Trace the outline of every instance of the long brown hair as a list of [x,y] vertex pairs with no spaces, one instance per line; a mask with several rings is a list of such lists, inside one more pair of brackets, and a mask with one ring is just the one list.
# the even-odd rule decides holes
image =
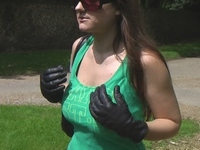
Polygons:
[[142,102],[145,110],[144,115],[146,116],[147,120],[151,117],[151,111],[145,99],[145,88],[146,88],[143,68],[141,60],[142,51],[147,50],[165,63],[165,64],[167,68],[167,65],[163,57],[160,52],[159,52],[156,44],[148,35],[145,30],[145,29],[141,15],[141,11],[142,11],[140,7],[139,0],[116,0],[114,3],[121,14],[118,21],[118,32],[115,39],[114,44],[114,50],[117,45],[121,39],[124,42],[128,60],[128,67],[129,71],[130,81],[132,85],[136,90],[138,94],[138,95]]

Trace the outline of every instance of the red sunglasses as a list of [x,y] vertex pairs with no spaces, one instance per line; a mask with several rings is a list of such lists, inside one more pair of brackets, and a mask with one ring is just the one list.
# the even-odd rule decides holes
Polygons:
[[116,0],[71,0],[72,4],[72,8],[75,8],[79,2],[81,2],[83,7],[84,7],[85,10],[94,11],[102,8],[102,5],[108,3],[115,1]]

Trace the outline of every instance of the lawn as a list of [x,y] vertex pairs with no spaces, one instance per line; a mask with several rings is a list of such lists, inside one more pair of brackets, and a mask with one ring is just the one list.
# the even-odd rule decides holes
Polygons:
[[[60,107],[46,106],[18,106],[0,105],[0,132],[1,130],[0,139],[0,149],[3,150],[61,150],[65,149],[70,139],[70,138],[63,133],[61,129],[60,122]],[[200,132],[200,127],[198,123],[193,120],[188,119],[184,119],[181,126],[180,133],[175,137],[169,140],[178,143],[186,137],[189,138]],[[145,141],[145,144],[148,150],[152,149],[153,150],[157,147],[165,147],[170,143],[166,140],[159,142],[153,142]]]
[[67,67],[69,60],[70,55],[70,51],[68,50],[52,50],[48,51],[47,50],[43,51],[38,51],[18,52],[6,52],[0,53],[0,76],[4,76],[23,75],[31,75],[40,73],[42,71],[47,68],[58,65],[62,65],[65,67]]
[[159,47],[159,48],[166,59],[167,60],[171,59],[175,59],[183,57],[199,57],[200,55],[200,39],[196,39],[198,40],[195,40],[187,42],[182,42],[174,44],[163,45]]
[[64,150],[67,145],[69,138],[63,133],[61,129],[60,122],[61,115],[60,108],[56,107],[44,106],[8,106],[0,105],[0,148],[2,150]]

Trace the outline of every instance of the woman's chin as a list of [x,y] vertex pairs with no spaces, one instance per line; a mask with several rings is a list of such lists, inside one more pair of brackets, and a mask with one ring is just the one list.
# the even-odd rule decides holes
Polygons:
[[87,31],[88,29],[84,27],[80,26],[79,25],[79,30],[82,31]]
[[89,27],[82,24],[79,25],[79,30],[82,32],[90,32],[90,28],[87,28]]
[[91,33],[90,30],[83,28],[79,28],[80,31],[86,33]]

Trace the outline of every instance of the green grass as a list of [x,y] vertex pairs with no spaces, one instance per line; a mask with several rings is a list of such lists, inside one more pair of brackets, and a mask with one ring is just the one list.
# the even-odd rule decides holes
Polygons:
[[158,48],[161,50],[161,52],[167,60],[170,59],[175,59],[183,57],[199,57],[200,55],[200,39],[199,39],[197,40],[196,40],[188,42],[182,42],[174,44],[163,45]]
[[[70,50],[51,50],[49,51],[41,51],[19,52],[6,52],[0,53],[0,76],[4,76],[23,75],[29,75],[41,73],[43,71],[47,68],[52,67],[59,65],[63,65],[65,68],[68,64],[70,55]],[[159,47],[159,48],[161,52],[167,60],[180,58],[183,57],[193,57],[200,56],[200,39],[192,41],[173,44],[163,45]]]
[[21,52],[6,52],[0,53],[0,76],[4,76],[21,75],[27,75],[37,74],[44,70],[45,69],[50,67],[54,67],[58,65],[62,65],[65,67],[67,67],[69,60],[70,55],[70,51],[64,50],[53,50],[49,51],[41,51]]
[[[0,105],[0,132],[1,130],[0,139],[0,149],[3,150],[60,150],[64,150],[69,142],[70,138],[68,137],[62,132],[60,124],[61,113],[60,107],[44,106],[18,106]],[[200,133],[200,127],[198,123],[193,120],[187,119],[183,120],[180,132],[177,136],[169,140],[179,143],[184,138],[190,139],[196,133]],[[145,141],[145,146],[146,144],[147,149],[154,149],[157,147],[165,148],[168,144],[167,140],[163,140],[162,142],[153,142]]]
[[196,121],[191,119],[183,119],[182,122],[180,130],[178,134],[174,137],[170,139],[164,140],[157,142],[146,141],[144,142],[146,146],[147,149],[152,149],[152,150],[161,148],[163,149],[169,145],[170,144],[169,141],[171,141],[181,146],[182,141],[190,141],[193,136],[194,138],[195,134],[200,133],[200,124],[196,122],[198,121]]
[[62,132],[60,124],[61,113],[60,112],[60,108],[56,107],[44,106],[6,106],[0,105],[0,148],[2,150],[61,150],[65,149],[69,139],[66,135]]

